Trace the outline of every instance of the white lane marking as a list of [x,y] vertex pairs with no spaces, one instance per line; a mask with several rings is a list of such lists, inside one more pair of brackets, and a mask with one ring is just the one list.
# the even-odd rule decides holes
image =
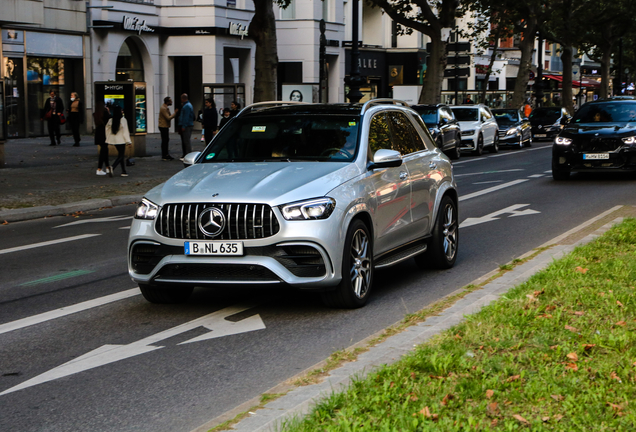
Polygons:
[[0,325],[0,334],[6,333],[34,325],[82,311],[141,294],[138,288],[134,288],[114,294],[83,302],[61,308]]
[[502,189],[519,184],[530,180],[526,179],[519,179],[513,181],[496,186],[476,192],[459,197],[459,201],[463,201],[483,195]]
[[552,172],[552,170],[548,170],[548,171],[543,172],[546,174],[551,174]]
[[468,218],[460,224],[460,228],[464,228],[475,225],[489,222],[500,219],[498,216],[509,213],[511,214],[507,217],[525,216],[526,215],[537,214],[541,212],[532,209],[518,210],[523,207],[529,206],[531,204],[516,204],[506,208],[478,218]]
[[546,149],[552,149],[552,146],[547,146],[543,147],[537,147],[529,149],[522,150],[518,150],[513,152],[503,153],[495,155],[491,155],[482,157],[478,157],[471,159],[467,160],[463,160],[455,162],[452,162],[453,166],[472,162],[479,161],[489,158],[496,157],[512,155],[517,155],[525,153],[525,152]]
[[500,183],[504,180],[493,180],[491,181],[477,182],[471,183],[474,185],[485,184]]
[[133,216],[119,215],[120,216],[115,216],[99,218],[84,219],[53,227],[54,228],[64,227],[83,224],[90,223],[111,222],[115,221],[119,221],[133,218]]
[[531,178],[540,178],[545,176],[545,174],[534,174],[527,177]]
[[524,171],[524,169],[510,169],[508,170],[503,170],[489,171],[473,173],[457,174],[456,173],[455,177],[472,176],[474,175],[493,174],[509,172],[513,172]]
[[132,228],[129,226],[125,226],[127,227],[121,227],[118,229],[129,230]]
[[12,248],[4,249],[0,250],[0,254],[4,254],[26,250],[45,246],[63,243],[78,240],[89,238],[102,235],[100,234],[85,234],[71,237],[54,240],[26,245]]
[[151,345],[189,331],[199,327],[203,327],[212,331],[179,344],[178,345],[264,329],[267,328],[258,314],[236,322],[228,321],[226,318],[254,307],[254,305],[235,305],[215,312],[132,343],[125,345],[105,345],[94,350],[0,393],[0,396],[43,383],[135,356],[163,348],[163,346],[155,346]]

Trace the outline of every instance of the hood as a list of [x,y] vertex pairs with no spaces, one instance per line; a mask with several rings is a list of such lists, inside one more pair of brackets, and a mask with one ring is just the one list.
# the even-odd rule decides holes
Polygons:
[[624,123],[587,123],[577,124],[571,123],[565,127],[562,133],[566,133],[572,135],[623,135],[621,134],[631,135],[636,133],[636,126],[632,123]]
[[192,202],[263,203],[277,205],[300,200],[324,196],[334,188],[360,174],[360,170],[355,163],[327,162],[264,162],[260,163],[206,163],[193,165],[175,175],[163,184],[151,190],[145,197],[160,205],[167,203]]
[[475,130],[480,129],[481,125],[479,121],[462,121],[458,123],[462,131],[467,130]]

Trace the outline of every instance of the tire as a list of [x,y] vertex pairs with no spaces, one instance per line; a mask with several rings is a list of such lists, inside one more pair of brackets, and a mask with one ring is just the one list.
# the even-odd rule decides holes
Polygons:
[[448,196],[445,196],[442,200],[440,205],[430,241],[426,252],[415,257],[416,264],[421,267],[428,268],[447,269],[453,267],[456,261],[459,241],[459,229],[457,203]]
[[533,140],[532,136],[531,134],[526,144],[527,147],[531,147],[532,146]]
[[475,155],[480,156],[483,154],[483,149],[484,145],[483,140],[483,136],[480,134],[478,138],[477,146],[474,152]]
[[367,303],[372,287],[374,270],[373,265],[373,243],[367,227],[361,220],[354,220],[348,229],[344,244],[342,264],[342,272],[343,278],[334,290],[325,292],[321,294],[323,302],[327,307],[352,309],[362,307]]
[[564,181],[569,179],[570,175],[570,170],[566,169],[559,169],[553,160],[552,163],[552,176],[555,181]]
[[461,147],[460,149],[461,143],[461,139],[460,135],[456,135],[455,141],[455,145],[454,149],[449,155],[450,159],[455,160],[459,159],[461,156]]
[[191,295],[193,291],[193,287],[176,288],[168,287],[154,287],[144,284],[139,284],[139,287],[144,298],[151,303],[160,304],[173,304],[185,302]]
[[499,149],[499,142],[498,131],[493,139],[493,144],[490,146],[489,151],[492,153],[498,153]]
[[520,135],[519,148],[519,149],[523,149],[524,146],[523,135]]

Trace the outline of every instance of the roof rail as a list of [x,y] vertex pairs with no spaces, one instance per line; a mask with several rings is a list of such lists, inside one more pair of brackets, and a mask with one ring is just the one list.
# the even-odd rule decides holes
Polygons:
[[305,104],[309,104],[308,102],[286,101],[268,101],[264,102],[260,102],[251,104],[242,109],[237,115],[238,116],[244,113],[250,112],[256,109],[264,108],[269,107],[286,105]]
[[386,104],[401,105],[406,107],[410,107],[406,102],[399,100],[387,98],[379,98],[370,100],[364,104],[361,110],[361,115],[365,113],[369,109],[373,106],[377,105]]

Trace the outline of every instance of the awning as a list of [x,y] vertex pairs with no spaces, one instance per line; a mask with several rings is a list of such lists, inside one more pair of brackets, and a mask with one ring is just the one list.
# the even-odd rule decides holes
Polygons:
[[[588,88],[596,88],[600,87],[600,82],[592,79],[584,78],[580,81],[572,80],[572,87],[577,88],[581,87]],[[551,79],[559,82],[563,82],[563,75],[545,74],[547,75],[543,75],[544,78]]]

